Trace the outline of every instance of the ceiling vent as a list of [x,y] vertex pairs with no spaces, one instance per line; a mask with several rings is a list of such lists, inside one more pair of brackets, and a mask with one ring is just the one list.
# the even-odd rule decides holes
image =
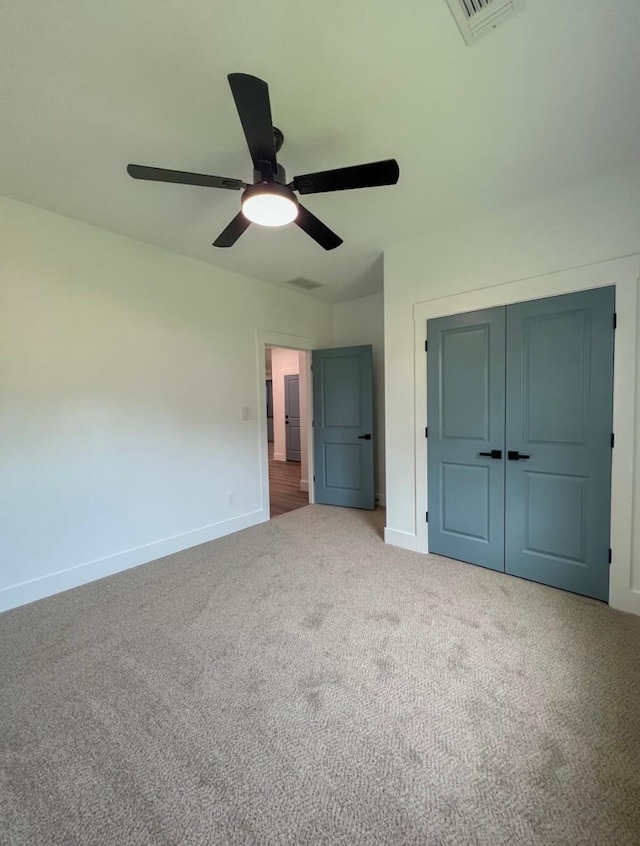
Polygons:
[[468,46],[483,37],[524,9],[524,0],[446,0]]
[[323,287],[322,284],[303,277],[299,277],[295,279],[287,281],[286,284],[296,288],[300,290],[310,291],[318,288]]

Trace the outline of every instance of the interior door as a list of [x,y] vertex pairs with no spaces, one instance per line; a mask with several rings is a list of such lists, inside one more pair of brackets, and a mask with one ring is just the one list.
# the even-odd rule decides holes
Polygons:
[[429,551],[497,570],[504,570],[504,498],[505,308],[496,308],[428,321],[428,455]]
[[285,427],[286,449],[286,461],[301,462],[300,415],[299,386],[299,375],[284,375],[284,382],[285,406]]
[[315,498],[317,503],[374,509],[373,430],[373,389],[372,346],[361,346],[312,351],[313,387],[315,484]]
[[266,382],[267,428],[268,442],[274,442],[274,430],[273,407],[273,392],[272,379],[267,379]]
[[507,308],[506,519],[505,558],[506,572],[603,600],[608,599],[610,526],[611,454],[615,289],[610,287],[514,305]]

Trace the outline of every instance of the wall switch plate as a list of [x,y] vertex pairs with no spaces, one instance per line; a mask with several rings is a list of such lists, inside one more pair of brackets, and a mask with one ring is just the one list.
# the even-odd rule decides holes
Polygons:
[[242,406],[242,420],[244,421],[253,420],[257,420],[257,409],[245,406]]

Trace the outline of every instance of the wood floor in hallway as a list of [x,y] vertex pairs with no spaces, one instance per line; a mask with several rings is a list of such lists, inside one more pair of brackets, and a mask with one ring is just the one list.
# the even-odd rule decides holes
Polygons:
[[269,466],[270,515],[272,518],[309,504],[308,493],[300,490],[301,470],[301,464],[296,462],[275,461],[273,456],[274,452],[274,442],[268,442]]

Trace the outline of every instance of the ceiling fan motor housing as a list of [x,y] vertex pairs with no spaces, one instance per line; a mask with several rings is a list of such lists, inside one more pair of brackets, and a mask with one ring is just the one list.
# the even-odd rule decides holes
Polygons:
[[284,142],[284,135],[278,127],[274,126],[273,128],[275,148],[276,153],[279,153],[282,146]]
[[281,164],[277,163],[276,166],[276,172],[273,174],[272,179],[265,178],[265,173],[262,171],[254,168],[253,175],[254,184],[258,184],[262,183],[265,184],[272,181],[286,186],[286,173],[285,169]]

